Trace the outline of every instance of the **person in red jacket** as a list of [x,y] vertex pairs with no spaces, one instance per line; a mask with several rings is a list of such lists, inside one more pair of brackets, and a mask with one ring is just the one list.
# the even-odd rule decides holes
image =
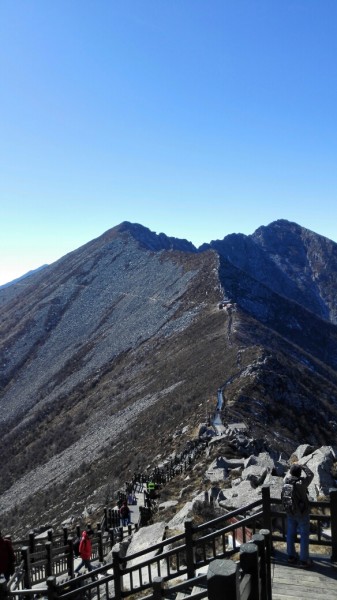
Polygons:
[[80,564],[76,568],[74,572],[77,573],[81,570],[84,565],[88,571],[92,571],[93,569],[92,565],[90,561],[91,556],[92,552],[92,544],[91,540],[93,535],[93,530],[85,530],[82,534],[80,543],[79,548],[79,553],[81,560]]
[[6,581],[8,581],[10,577],[14,572],[15,554],[10,540],[2,537],[2,534],[0,530],[0,574],[4,574]]

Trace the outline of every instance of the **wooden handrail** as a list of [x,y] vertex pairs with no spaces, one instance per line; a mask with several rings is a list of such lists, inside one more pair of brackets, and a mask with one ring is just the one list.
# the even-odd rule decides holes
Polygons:
[[[263,492],[262,498],[201,525],[195,526],[192,521],[187,522],[185,532],[159,542],[147,550],[142,550],[122,558],[118,553],[114,553],[113,565],[109,564],[98,568],[103,576],[103,582],[110,578],[106,577],[107,571],[113,567],[115,572],[120,574],[114,579],[118,597],[118,581],[122,581],[123,576],[140,573],[142,568],[158,570],[160,562],[165,563],[173,560],[174,564],[180,565],[178,571],[187,573],[189,579],[193,578],[197,566],[210,564],[214,560],[224,560],[236,550],[235,532],[240,531],[244,533],[248,528],[254,532],[258,527],[269,530],[266,525],[276,518],[280,517],[281,524],[285,522],[286,515],[282,510],[280,498],[270,498],[270,491],[267,487]],[[318,543],[332,548],[331,558],[336,561],[337,555],[337,490],[332,490],[330,494],[330,502],[318,501],[310,502],[311,508],[329,509],[330,515],[311,514],[311,520],[318,522],[318,528],[322,521],[330,520],[331,524],[332,539],[323,539],[319,532],[317,541],[310,539],[310,544]],[[27,545],[22,551],[25,562],[25,587],[27,592],[31,587],[32,583],[31,569],[39,567],[42,546],[39,545],[39,552],[30,553]],[[50,563],[66,558],[64,572],[72,575],[70,560],[68,551],[71,546],[71,539],[67,533],[68,545],[55,547],[53,541],[48,544],[49,549]],[[285,540],[285,531],[281,529],[279,534],[275,531],[269,535],[269,548],[273,542],[280,539]],[[102,532],[100,529],[96,541],[101,560],[103,551]],[[150,552],[158,552],[155,556],[131,566],[131,561],[145,556]],[[67,582],[67,597],[71,597],[72,581],[78,582],[78,578]],[[9,595],[19,597],[24,594],[22,590],[13,590]],[[227,546],[227,537],[231,533],[233,537],[233,548]],[[170,571],[165,578],[169,579],[175,576],[174,568],[167,566]],[[59,597],[63,599],[62,586],[57,585],[57,592]],[[128,593],[120,588],[120,596],[126,597]],[[237,522],[228,524],[228,520],[234,518],[238,518]],[[145,589],[151,585],[143,582],[141,589]],[[177,547],[168,550],[168,546],[179,543]],[[91,587],[99,586],[101,582],[94,582]],[[266,560],[270,568],[270,553]],[[138,588],[133,588],[130,593],[135,593]],[[46,574],[53,572],[50,566]],[[187,563],[180,566],[182,559]],[[104,552],[108,551],[105,543]],[[259,507],[259,511],[251,512]],[[245,542],[245,535],[241,536]]]

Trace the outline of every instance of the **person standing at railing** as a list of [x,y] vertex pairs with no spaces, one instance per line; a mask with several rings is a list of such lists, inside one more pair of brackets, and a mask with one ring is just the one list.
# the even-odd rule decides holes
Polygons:
[[0,530],[0,575],[3,574],[7,582],[12,574],[14,574],[15,556],[12,544],[10,540],[3,537]]
[[[295,543],[297,531],[300,533],[300,559],[299,566],[303,568],[311,568],[312,562],[309,558],[309,542],[310,520],[310,508],[308,494],[308,487],[313,479],[314,475],[307,465],[302,465],[294,463],[285,477],[282,495],[282,499],[287,515],[287,547],[288,561],[291,565],[297,563],[297,557],[295,549]],[[284,491],[286,497],[284,498]]]

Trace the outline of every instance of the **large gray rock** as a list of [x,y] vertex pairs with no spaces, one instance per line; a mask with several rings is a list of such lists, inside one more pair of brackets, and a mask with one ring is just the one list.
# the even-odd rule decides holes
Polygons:
[[211,464],[207,470],[205,474],[205,479],[215,483],[223,481],[227,478],[229,471],[239,468],[243,467],[244,463],[244,459],[237,458],[233,459],[230,459],[223,456],[218,456]]
[[244,459],[238,458],[230,458],[232,459],[226,458],[226,467],[229,471],[230,470],[238,468],[242,468],[244,465]]
[[298,446],[290,458],[290,463],[292,460],[292,458],[297,457],[298,462],[299,461],[306,456],[311,455],[314,451],[314,447],[308,444],[303,444],[299,446]]
[[262,452],[257,455],[257,456],[253,455],[249,456],[244,462],[245,469],[246,468],[253,465],[255,465],[264,468],[269,472],[271,473],[274,469],[275,465],[274,461],[270,454],[267,452]]
[[210,468],[205,472],[204,479],[205,481],[209,481],[213,484],[220,483],[224,481],[226,477],[226,471],[223,469],[214,469]]
[[241,476],[242,480],[249,480],[255,488],[256,487],[262,484],[268,472],[267,468],[262,466],[252,465],[247,468],[243,470]]
[[171,500],[164,502],[159,504],[158,507],[159,510],[167,510],[167,509],[175,507],[178,503],[178,501],[173,500],[169,501]]
[[298,464],[307,464],[308,466],[314,474],[314,478],[309,487],[309,493],[310,497],[316,500],[318,496],[327,495],[329,494],[329,489],[335,487],[335,481],[331,473],[332,466],[336,460],[336,448],[329,446],[322,446],[311,454],[300,460]]
[[151,550],[151,547],[163,540],[166,524],[165,522],[160,522],[141,528],[133,535],[127,550],[126,557],[127,557],[135,553],[149,549],[149,552],[138,558],[128,561],[128,566],[137,564],[145,559],[151,558],[157,554],[158,550]]
[[170,529],[184,532],[185,529],[184,524],[186,520],[190,514],[192,510],[192,502],[188,502],[183,506],[181,510],[176,513],[173,518],[167,524],[169,528]]
[[223,490],[223,493],[225,497],[223,500],[219,501],[219,506],[220,506],[228,510],[233,510],[237,508],[240,508],[257,500],[261,498],[261,488],[254,488],[249,480],[242,481],[237,487]]
[[268,474],[264,482],[263,486],[269,486],[270,490],[270,494],[271,498],[276,498],[280,499],[281,497],[281,492],[283,485],[283,477],[273,476],[275,475]]

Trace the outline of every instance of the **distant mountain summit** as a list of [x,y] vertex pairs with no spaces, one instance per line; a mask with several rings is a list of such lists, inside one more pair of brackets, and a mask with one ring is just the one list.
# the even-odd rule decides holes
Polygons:
[[184,239],[183,240],[173,237],[169,237],[163,233],[157,234],[153,232],[149,229],[141,225],[132,223],[125,221],[113,229],[119,233],[128,233],[132,235],[134,239],[141,243],[142,245],[150,250],[156,251],[167,250],[176,250],[184,252],[196,252],[195,246],[190,242]]
[[278,220],[268,226],[260,227],[252,235],[234,234],[226,236],[222,241],[216,241],[203,245],[200,249],[214,248],[222,258],[274,292],[300,304],[321,318],[329,320],[333,323],[337,323],[336,302],[334,295],[337,284],[337,245],[330,240],[286,220]]
[[[191,242],[155,233],[140,224],[124,222],[44,268],[0,290],[0,450],[3,462],[0,477],[0,515],[20,526],[32,525],[39,506],[39,522],[66,517],[75,497],[78,508],[105,498],[108,484],[116,488],[136,467],[146,468],[157,455],[166,456],[179,447],[174,431],[187,425],[191,431],[203,422],[219,387],[223,388],[226,422],[244,420],[255,436],[260,436],[279,451],[290,451],[300,443],[330,444],[337,427],[337,244],[284,219],[256,230],[252,235],[233,234],[196,248]],[[20,502],[22,520],[14,512],[15,503]]]

